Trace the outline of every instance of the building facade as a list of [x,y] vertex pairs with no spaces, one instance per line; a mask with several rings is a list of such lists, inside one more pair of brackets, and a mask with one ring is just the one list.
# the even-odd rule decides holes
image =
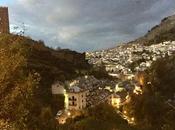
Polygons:
[[9,22],[8,8],[9,7],[0,7],[0,33],[10,33]]
[[83,110],[81,109],[86,108],[87,104],[87,99],[88,91],[84,90],[83,91],[81,90],[77,87],[78,88],[73,88],[72,90],[74,91],[69,91],[68,94],[68,109],[71,110]]

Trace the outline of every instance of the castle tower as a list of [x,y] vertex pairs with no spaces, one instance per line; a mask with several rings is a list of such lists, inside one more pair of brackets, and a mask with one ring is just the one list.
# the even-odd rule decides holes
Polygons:
[[9,24],[8,8],[9,7],[0,7],[0,33],[10,33]]

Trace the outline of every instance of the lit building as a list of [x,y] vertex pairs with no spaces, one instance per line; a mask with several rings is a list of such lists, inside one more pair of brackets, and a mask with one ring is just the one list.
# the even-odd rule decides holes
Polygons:
[[68,117],[68,115],[64,114],[62,114],[62,115],[56,118],[58,120],[59,124],[65,124]]
[[87,106],[87,96],[89,92],[88,90],[83,90],[76,86],[72,87],[72,88],[68,90],[67,95],[68,93],[68,109],[71,110],[81,110]]
[[59,110],[56,116],[57,121],[58,119],[59,124],[65,124],[67,119],[71,117],[71,113],[68,111],[67,110],[63,111],[61,110],[60,112]]
[[135,86],[135,87],[133,91],[133,93],[137,94],[138,95],[143,93],[141,87],[136,85]]
[[[81,115],[84,111],[84,109],[89,107],[93,107],[101,103],[103,103],[105,102],[112,105],[112,93],[110,87],[108,86],[105,87],[104,82],[103,80],[99,80],[92,76],[82,76],[84,77],[80,77],[75,80],[68,82],[66,82],[66,85],[68,85],[68,89],[64,91],[65,101],[65,109],[58,112],[56,118],[60,124],[64,124],[66,122],[67,118],[74,118],[77,116]],[[58,84],[54,84],[52,89],[57,91],[58,89],[56,88],[62,86]]]
[[112,101],[111,99],[112,105],[113,106],[117,108],[119,108],[121,103],[121,99],[119,95],[115,94],[112,95]]

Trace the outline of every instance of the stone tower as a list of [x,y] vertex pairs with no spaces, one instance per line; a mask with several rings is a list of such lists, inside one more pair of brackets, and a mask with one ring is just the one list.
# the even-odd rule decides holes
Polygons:
[[9,24],[8,8],[9,7],[0,7],[0,33],[10,33]]

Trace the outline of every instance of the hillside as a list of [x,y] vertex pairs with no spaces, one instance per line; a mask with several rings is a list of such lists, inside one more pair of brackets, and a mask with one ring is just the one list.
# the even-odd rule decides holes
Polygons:
[[[154,27],[144,36],[126,44],[120,45],[114,48],[110,49],[87,53],[87,58],[91,64],[98,65],[103,64],[106,68],[109,74],[118,77],[121,82],[129,81],[134,84],[135,88],[140,87],[141,93],[134,92],[134,91],[129,94],[129,100],[126,104],[121,107],[122,111],[129,119],[133,119],[135,124],[135,128],[139,130],[175,130],[174,120],[175,121],[175,66],[175,14],[162,20],[160,24]],[[132,76],[137,77],[138,73],[143,76],[137,85],[136,78],[133,79],[129,77]],[[122,87],[127,89],[129,85],[131,89],[132,86],[128,84],[128,85]]]
[[0,129],[8,129],[12,128],[19,129],[53,129],[55,124],[54,117],[56,112],[64,107],[63,97],[57,97],[57,100],[55,100],[51,93],[51,85],[56,81],[63,81],[75,78],[88,72],[90,66],[85,59],[85,55],[73,51],[67,50],[56,50],[46,47],[42,41],[35,41],[29,38],[13,35],[0,35],[0,72],[0,96]]
[[148,70],[144,71],[143,89],[142,90],[143,94],[137,95],[138,94],[133,94],[132,93],[130,102],[125,106],[124,110],[126,110],[128,114],[128,116],[134,117],[136,122],[136,127],[138,127],[138,129],[149,130],[174,130],[175,128],[175,123],[174,125],[175,117],[175,65],[175,55],[173,55],[168,57],[162,58],[154,62],[150,68]]
[[165,41],[174,41],[175,39],[175,15],[174,15],[167,17],[162,20],[160,24],[155,26],[150,30],[149,30],[147,34],[142,37],[139,38],[133,41],[129,42],[130,43],[141,43],[147,45],[155,44]]

